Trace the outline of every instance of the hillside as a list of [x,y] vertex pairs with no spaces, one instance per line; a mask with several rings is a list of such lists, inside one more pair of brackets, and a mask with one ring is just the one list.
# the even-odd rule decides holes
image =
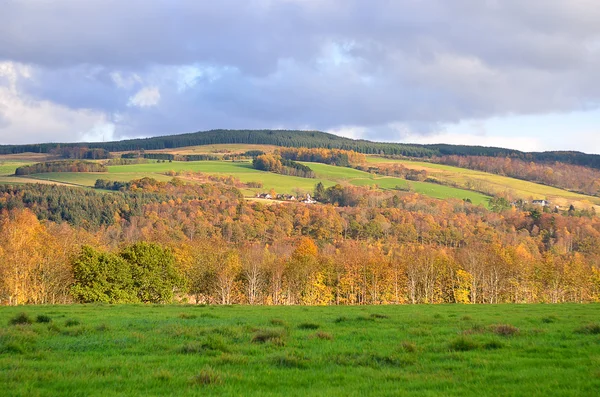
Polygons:
[[111,152],[170,149],[202,145],[225,144],[239,144],[270,145],[287,147],[334,148],[349,150],[370,154],[400,155],[414,157],[427,157],[449,155],[474,156],[508,157],[537,162],[561,162],[600,169],[600,155],[569,151],[527,152],[502,148],[459,145],[438,144],[428,145],[376,142],[364,140],[356,140],[318,131],[280,130],[210,130],[184,134],[109,142],[79,143],[49,143],[22,145],[0,145],[0,154],[33,153],[49,153],[58,148],[79,148],[102,149]]
[[[30,175],[29,178],[20,178],[19,181],[37,182],[35,181],[53,182],[88,187],[93,187],[97,179],[105,179],[125,182],[146,177],[150,177],[162,181],[167,181],[173,178],[166,173],[177,172],[184,172],[200,173],[210,175],[230,175],[244,182],[261,181],[264,188],[245,188],[241,190],[247,197],[252,197],[260,192],[274,190],[278,193],[294,194],[312,192],[316,184],[322,182],[326,188],[337,183],[359,186],[376,186],[382,189],[404,189],[436,198],[445,199],[452,198],[461,200],[469,198],[475,204],[487,205],[489,199],[486,195],[463,189],[422,182],[413,181],[409,182],[403,179],[376,175],[354,169],[314,163],[307,163],[316,173],[317,178],[305,178],[275,174],[254,169],[248,161],[239,162],[225,161],[200,161],[196,162],[150,163],[144,164],[113,166],[108,166],[108,173],[96,172],[56,172]],[[0,176],[0,182],[12,182],[15,178],[6,176]],[[190,182],[194,182],[194,176],[181,175],[180,178]]]
[[514,199],[530,200],[541,199],[549,200],[552,204],[564,207],[571,205],[580,208],[586,208],[592,205],[600,206],[600,198],[528,181],[484,172],[434,163],[410,160],[390,159],[373,156],[368,156],[368,164],[400,164],[410,169],[426,171],[430,176],[446,184],[466,189],[484,192],[489,195],[504,195]]
[[[376,187],[383,190],[400,190],[409,191],[440,199],[469,199],[472,203],[487,205],[490,196],[502,195],[513,199],[530,200],[545,199],[564,209],[572,205],[579,209],[592,208],[600,209],[600,198],[528,181],[490,173],[409,159],[393,159],[372,155],[367,155],[367,166],[398,164],[407,168],[426,172],[427,181],[410,180],[400,177],[379,175],[350,168],[303,162],[315,171],[317,178],[305,178],[275,174],[253,169],[249,161],[191,161],[159,162],[148,160],[146,164],[119,165],[108,166],[108,172],[58,172],[40,173],[18,178],[12,175],[17,167],[32,164],[31,160],[44,160],[43,155],[0,155],[0,183],[30,183],[34,182],[51,183],[88,187],[93,187],[97,179],[103,179],[125,182],[146,177],[151,177],[161,181],[169,181],[174,173],[178,173],[180,178],[190,182],[196,182],[197,177],[182,175],[188,173],[199,173],[210,175],[233,176],[243,183],[262,182],[262,188],[242,188],[242,193],[248,197],[253,197],[258,193],[274,190],[278,193],[293,194],[312,192],[316,184],[321,182],[326,188],[335,184]],[[250,150],[273,152],[279,146],[271,145],[229,143],[151,150],[145,152],[185,155],[207,154],[219,157],[225,155],[240,154]]]

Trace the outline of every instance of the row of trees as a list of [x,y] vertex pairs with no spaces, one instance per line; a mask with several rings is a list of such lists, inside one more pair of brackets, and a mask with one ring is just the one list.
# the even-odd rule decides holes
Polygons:
[[93,148],[91,149],[86,146],[64,146],[59,145],[49,151],[49,154],[64,158],[65,159],[92,160],[103,159],[107,159],[112,158],[110,154],[106,149],[100,148]]
[[359,165],[354,168],[368,172],[383,175],[397,177],[409,180],[416,181],[424,181],[428,178],[428,174],[426,170],[418,170],[409,168],[401,164],[393,164],[395,163],[388,164],[382,163],[384,164],[370,165]]
[[88,161],[74,160],[68,160],[64,161],[54,161],[38,163],[19,167],[15,170],[15,175],[19,176],[43,173],[60,172],[107,172],[106,166],[100,163]]
[[560,162],[600,169],[600,155],[563,151],[555,152],[527,153],[511,149],[488,147],[443,144],[425,145],[372,142],[364,140],[355,140],[317,131],[255,130],[213,130],[193,133],[142,139],[136,139],[111,142],[59,144],[55,143],[20,145],[0,145],[0,154],[12,154],[29,152],[38,153],[49,153],[55,150],[69,148],[100,149],[110,152],[118,152],[168,149],[191,146],[219,144],[249,144],[272,145],[283,147],[343,149],[360,153],[423,158],[427,157],[452,155],[465,156],[508,157],[521,160],[542,163]]
[[253,160],[252,164],[255,169],[292,176],[297,176],[307,178],[315,178],[315,174],[310,167],[294,161],[282,158],[276,154],[264,154],[258,156]]
[[600,300],[600,269],[583,253],[550,251],[538,252],[534,238],[508,244],[495,240],[457,248],[445,247],[434,244],[399,244],[388,241],[365,241],[349,240],[320,244],[308,237],[277,241],[271,244],[252,243],[232,244],[219,237],[180,241],[173,239],[162,242],[139,242],[112,249],[108,248],[101,234],[92,234],[66,225],[39,222],[30,211],[4,212],[0,217],[0,302],[4,304],[90,302],[124,303],[129,302],[169,302],[173,299],[195,303],[231,304],[359,304],[474,303],[587,302]]
[[275,151],[275,154],[280,156],[284,159],[296,161],[314,162],[327,164],[346,167],[353,165],[365,164],[366,160],[366,156],[364,154],[348,150],[320,148],[280,148]]
[[[76,275],[77,264],[88,263],[101,280],[91,279],[91,285],[106,285],[103,271],[129,260],[124,255],[125,250],[140,243],[151,243],[160,250],[155,256],[173,255],[173,267],[180,282],[171,286],[178,298],[211,303],[310,304],[454,302],[550,302],[598,300],[598,265],[600,258],[600,219],[595,216],[581,216],[498,208],[498,213],[461,201],[427,199],[419,195],[340,186],[320,190],[335,204],[311,205],[246,202],[236,188],[221,183],[189,184],[177,179],[170,182],[160,182],[147,178],[132,183],[121,192],[100,193],[57,186],[26,186],[9,189],[5,187],[0,199],[0,298],[4,304],[65,302],[107,298],[103,295],[74,289],[83,279]],[[111,221],[100,222],[95,210],[104,213]],[[139,296],[137,286],[127,297]],[[132,280],[135,269],[127,264]],[[45,220],[50,213],[57,222]]]
[[193,133],[140,139],[135,139],[111,142],[81,143],[59,144],[52,143],[27,145],[10,145],[0,146],[0,154],[22,153],[26,152],[47,153],[58,147],[84,147],[104,149],[111,152],[170,149],[191,146],[221,144],[245,144],[272,145],[284,147],[332,148],[351,150],[362,153],[368,153],[422,157],[429,157],[440,153],[439,152],[417,145],[372,142],[361,140],[355,140],[317,131],[261,130],[212,130]]

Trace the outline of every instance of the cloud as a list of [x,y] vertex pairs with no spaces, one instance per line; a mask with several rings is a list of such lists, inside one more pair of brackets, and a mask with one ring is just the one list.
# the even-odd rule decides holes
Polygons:
[[131,106],[136,106],[142,108],[155,106],[159,103],[160,99],[160,90],[156,87],[147,87],[138,91],[136,94],[129,98],[128,105]]
[[[48,2],[7,1],[0,16],[0,61],[6,70],[0,66],[0,85],[11,92],[12,101],[4,99],[0,127],[0,143],[50,139],[46,133],[19,134],[17,126],[26,123],[15,116],[17,108],[27,103],[30,114],[42,124],[62,125],[52,133],[69,140],[81,139],[100,125],[111,125],[113,138],[185,132],[214,128],[311,128],[332,131],[359,138],[399,141],[409,137],[426,140],[433,136],[455,139],[442,134],[447,126],[473,120],[598,109],[600,101],[600,9],[594,0],[547,1],[415,0],[370,3],[362,0],[303,1],[299,0],[266,0],[206,2],[184,1],[101,0]],[[60,109],[57,113],[42,111],[45,106]],[[522,141],[523,148],[534,143]]]

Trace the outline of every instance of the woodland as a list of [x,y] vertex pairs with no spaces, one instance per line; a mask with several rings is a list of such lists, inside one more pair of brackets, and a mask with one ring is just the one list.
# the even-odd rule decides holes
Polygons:
[[119,191],[87,190],[70,187],[33,184],[0,186],[0,303],[9,305],[84,302],[128,303],[173,301],[194,303],[284,305],[354,304],[591,302],[600,300],[600,219],[588,211],[551,211],[541,208],[525,211],[509,206],[491,210],[460,200],[436,200],[412,193],[349,186],[315,187],[314,195],[322,204],[248,202],[236,187],[222,182],[192,184],[175,177],[168,183],[146,178],[119,185]]

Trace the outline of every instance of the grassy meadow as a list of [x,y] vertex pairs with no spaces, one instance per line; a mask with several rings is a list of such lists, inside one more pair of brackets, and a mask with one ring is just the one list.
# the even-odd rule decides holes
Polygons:
[[573,204],[579,207],[588,207],[592,205],[600,205],[600,198],[581,194],[545,185],[513,178],[479,171],[438,164],[419,161],[390,159],[374,156],[367,156],[367,162],[373,164],[394,163],[401,164],[410,169],[425,170],[430,175],[442,181],[453,183],[459,186],[472,188],[483,187],[496,193],[509,192],[518,197],[525,199],[547,199],[558,205],[565,206]]
[[[53,173],[39,174],[18,178],[10,176],[18,166],[30,164],[25,154],[21,160],[14,156],[0,162],[0,183],[26,183],[35,182],[56,183],[87,187],[93,186],[96,180],[100,178],[120,181],[128,181],[145,177],[151,177],[165,182],[172,178],[164,174],[169,171],[189,171],[217,175],[231,175],[245,182],[262,181],[264,187],[260,189],[243,189],[244,194],[251,196],[258,192],[273,189],[279,193],[312,192],[316,183],[321,182],[327,187],[338,183],[359,186],[376,186],[381,189],[408,189],[414,192],[438,199],[469,199],[475,204],[487,205],[489,197],[474,190],[480,190],[498,193],[508,192],[514,196],[529,200],[534,199],[548,199],[554,204],[565,207],[573,203],[578,208],[584,208],[596,205],[600,210],[600,198],[580,194],[544,185],[503,176],[477,171],[420,161],[389,159],[371,155],[366,157],[370,164],[397,163],[413,169],[426,170],[430,176],[442,182],[453,184],[459,188],[432,183],[409,181],[399,178],[376,175],[354,169],[315,163],[304,163],[312,168],[316,174],[316,179],[287,176],[255,170],[248,161],[235,162],[231,161],[207,161],[162,163],[150,162],[143,164],[116,166],[109,166],[109,173]],[[188,147],[170,150],[157,151],[180,154],[237,153],[253,149],[271,151],[274,147],[265,145],[225,144]]]
[[0,309],[0,381],[5,396],[217,395],[298,396],[400,395],[417,396],[523,395],[530,396],[595,396],[600,388],[600,305],[565,305],[445,305],[334,307],[298,307],[107,305],[5,307]]
[[453,198],[462,200],[468,198],[475,204],[487,205],[489,197],[476,192],[435,184],[420,182],[409,182],[403,179],[376,175],[350,168],[340,167],[316,163],[303,163],[309,166],[315,171],[317,178],[305,178],[283,175],[256,170],[251,165],[249,161],[236,162],[230,161],[198,161],[194,162],[179,162],[163,163],[151,162],[144,164],[113,166],[108,167],[108,173],[52,173],[36,174],[27,178],[31,181],[46,181],[91,187],[99,178],[120,181],[128,181],[145,177],[151,177],[165,182],[172,178],[164,174],[169,171],[189,171],[217,175],[231,175],[243,182],[261,181],[264,187],[260,189],[244,189],[245,194],[250,195],[260,191],[268,191],[272,189],[279,193],[312,192],[317,182],[322,182],[326,188],[337,183],[361,186],[376,186],[382,189],[410,188],[414,192],[441,199]]

